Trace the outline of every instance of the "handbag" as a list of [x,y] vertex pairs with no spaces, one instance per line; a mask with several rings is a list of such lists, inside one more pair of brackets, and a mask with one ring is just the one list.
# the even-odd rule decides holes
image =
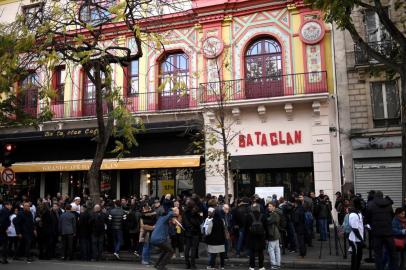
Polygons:
[[404,249],[405,245],[405,239],[401,238],[394,238],[394,243],[396,250],[401,251]]

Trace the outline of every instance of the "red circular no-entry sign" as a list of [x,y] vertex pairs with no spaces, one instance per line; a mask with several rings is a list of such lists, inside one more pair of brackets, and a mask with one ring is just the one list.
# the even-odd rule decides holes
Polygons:
[[1,178],[3,183],[9,185],[13,184],[15,180],[15,175],[14,171],[10,168],[6,168],[2,171],[1,175]]

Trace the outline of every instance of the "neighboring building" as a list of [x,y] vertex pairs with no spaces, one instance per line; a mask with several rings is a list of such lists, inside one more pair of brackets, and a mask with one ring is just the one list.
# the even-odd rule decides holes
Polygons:
[[[384,67],[356,46],[349,34],[335,29],[334,34],[335,60],[340,131],[341,151],[343,162],[343,181],[344,189],[354,189],[356,193],[361,193],[363,197],[367,198],[367,192],[371,190],[381,190],[392,198],[397,206],[401,206],[402,198],[401,153],[400,100],[399,76],[389,76],[383,72],[377,73],[378,70],[384,71]],[[389,55],[394,46],[388,35],[382,26],[376,13],[370,10],[355,10],[351,16],[358,31],[369,44],[384,54]],[[394,20],[402,18],[392,6],[388,6],[389,15]],[[370,73],[372,67],[376,73]]]
[[[166,51],[144,45],[144,56],[133,62],[129,68],[114,67],[115,83],[122,87],[124,99],[130,111],[143,119],[147,132],[137,135],[139,146],[131,150],[130,156],[117,161],[108,153],[102,167],[102,187],[113,196],[136,194],[150,194],[160,196],[165,193],[179,193],[188,189],[199,193],[224,194],[224,179],[207,169],[212,164],[206,160],[206,171],[200,162],[200,156],[189,151],[195,133],[202,129],[202,120],[209,124],[213,123],[213,115],[205,113],[212,100],[208,90],[219,82],[230,85],[226,109],[228,116],[236,121],[231,130],[239,134],[230,145],[231,165],[235,178],[230,180],[231,192],[235,196],[252,196],[256,187],[282,186],[286,197],[292,192],[323,190],[331,197],[340,187],[339,146],[337,134],[337,124],[331,27],[323,22],[319,12],[311,10],[299,1],[237,0],[230,3],[226,0],[194,0],[189,3],[195,16],[181,14],[161,23],[168,24]],[[0,141],[15,142],[18,148],[18,161],[13,167],[17,173],[17,188],[28,188],[36,196],[59,192],[75,195],[86,188],[85,174],[91,160],[95,146],[90,137],[96,131],[94,95],[94,87],[78,67],[70,68],[62,66],[55,70],[55,88],[60,90],[51,107],[54,114],[54,120],[42,124],[39,128],[5,128],[0,130]],[[25,109],[35,115],[42,109],[34,87],[26,92]],[[168,84],[159,92],[159,85],[166,77],[174,75],[187,85],[186,94],[171,90],[172,85]],[[229,57],[230,66],[220,72],[221,79],[215,69],[217,58]],[[131,38],[124,35],[115,41],[131,45]],[[16,8],[16,3],[8,1],[2,8]],[[25,80],[35,80],[35,75]]]

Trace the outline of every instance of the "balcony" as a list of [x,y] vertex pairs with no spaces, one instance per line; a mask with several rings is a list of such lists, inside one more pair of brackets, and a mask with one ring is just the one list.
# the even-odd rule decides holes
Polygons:
[[[223,102],[249,99],[247,100],[256,99],[301,95],[307,94],[326,93],[328,92],[327,81],[327,74],[325,70],[320,72],[315,72],[292,74],[268,77],[224,81],[207,83],[201,84],[199,99],[201,103],[216,102],[223,101]],[[219,95],[221,91],[223,94]]]
[[[367,44],[376,51],[385,56],[388,58],[394,58],[398,52],[398,48],[396,43],[391,40],[387,40],[385,41],[375,42],[371,42]],[[378,61],[377,61],[370,56],[366,51],[362,50],[358,44],[354,44],[355,65],[359,66],[362,65],[369,65],[378,64]]]
[[[191,90],[180,91],[164,95],[156,92],[142,93],[128,97],[123,97],[122,101],[128,110],[135,113],[151,112],[179,111],[186,110],[197,107],[196,96],[196,89],[189,89]],[[96,99],[82,99],[80,100],[72,100],[57,102],[51,102],[50,109],[53,115],[53,119],[55,119],[89,117],[96,117]],[[23,110],[34,117],[38,115],[44,107],[41,103],[37,106],[24,106]],[[103,101],[103,113],[106,114],[108,113],[107,103]]]

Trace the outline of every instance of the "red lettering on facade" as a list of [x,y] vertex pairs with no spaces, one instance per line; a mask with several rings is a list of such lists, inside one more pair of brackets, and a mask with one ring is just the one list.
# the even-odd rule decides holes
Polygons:
[[266,134],[262,134],[261,146],[268,146],[267,141]]
[[279,143],[281,144],[285,144],[286,142],[283,138],[282,132],[281,131],[277,132],[279,133]]
[[295,131],[295,143],[298,144],[296,143],[301,143],[301,132],[302,131],[299,130]]
[[253,144],[252,139],[250,134],[247,134],[246,144],[247,148],[249,146],[253,146]]
[[294,144],[294,142],[290,133],[288,131],[286,134],[286,139],[287,145]]
[[239,147],[244,148],[245,148],[246,145],[245,140],[245,136],[243,135],[239,135]]
[[270,133],[270,139],[271,145],[278,145],[277,134],[278,133],[272,132],[274,133]]
[[256,137],[256,141],[257,145],[260,145],[260,138],[261,132],[255,132]]

